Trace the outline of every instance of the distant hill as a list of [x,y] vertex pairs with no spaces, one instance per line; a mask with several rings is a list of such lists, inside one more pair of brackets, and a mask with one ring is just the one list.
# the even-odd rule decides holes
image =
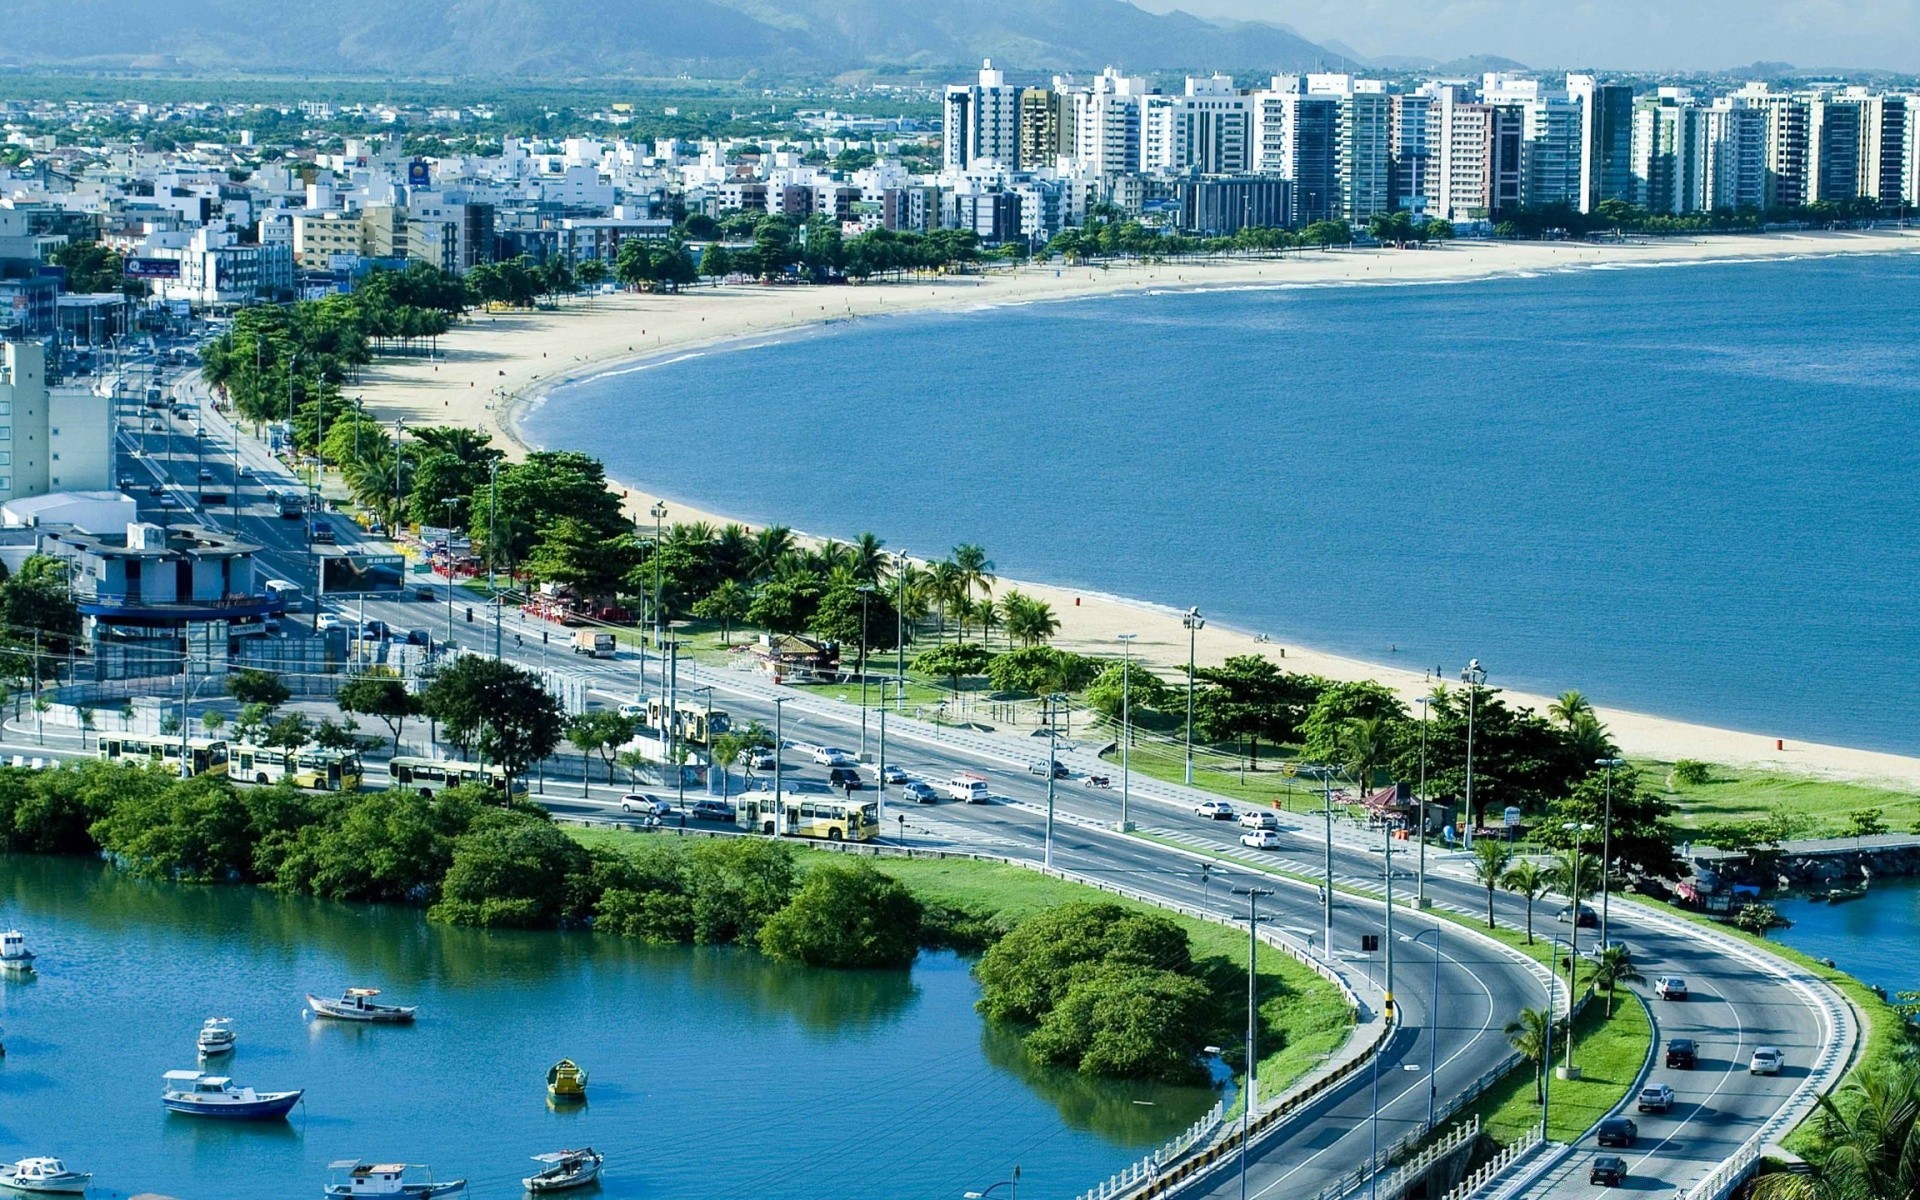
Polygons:
[[1277,26],[1258,22],[1210,22],[1181,12],[1154,15],[1121,0],[961,0],[957,3],[902,3],[898,0],[382,0],[304,0],[274,5],[251,0],[12,0],[0,8],[0,64],[205,69],[304,69],[318,73],[367,72],[420,75],[576,77],[687,71],[822,74],[876,66],[965,67],[989,56],[1008,69],[1091,71],[1113,63],[1130,71],[1213,70],[1247,73],[1346,68],[1351,60]]

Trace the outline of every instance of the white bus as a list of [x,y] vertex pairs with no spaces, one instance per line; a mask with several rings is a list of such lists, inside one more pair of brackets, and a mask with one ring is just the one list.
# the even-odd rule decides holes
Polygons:
[[[389,760],[388,767],[391,787],[412,790],[427,798],[436,792],[466,785],[483,784],[496,790],[505,790],[507,776],[505,770],[497,766],[452,760],[441,760],[399,755]],[[514,792],[524,792],[526,788],[525,780],[516,780]]]
[[232,747],[229,759],[229,775],[236,779],[262,784],[286,782],[298,787],[330,791],[358,791],[364,775],[364,768],[359,755],[355,751],[306,747],[291,751],[276,747],[262,747],[243,743]]

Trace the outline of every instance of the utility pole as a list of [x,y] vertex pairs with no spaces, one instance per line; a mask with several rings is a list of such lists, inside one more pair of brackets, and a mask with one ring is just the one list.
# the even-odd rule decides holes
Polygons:
[[784,743],[782,733],[783,707],[789,697],[776,697],[772,700],[775,710],[775,745],[773,749],[774,759],[774,834],[776,838],[782,836],[783,815],[782,766]]
[[1049,693],[1046,699],[1046,714],[1049,752],[1046,796],[1047,802],[1043,862],[1048,869],[1052,867],[1055,818],[1055,776],[1057,772],[1057,705],[1066,698],[1058,693]]
[[1129,815],[1130,789],[1130,656],[1131,646],[1138,634],[1122,633],[1117,636],[1124,648],[1123,665],[1122,725],[1121,740],[1123,772],[1123,782],[1119,831],[1125,833],[1131,830]]
[[1322,893],[1323,905],[1323,958],[1331,962],[1331,933],[1333,872],[1331,787],[1333,770],[1329,767],[1323,767],[1320,772],[1323,783],[1325,826],[1324,884]]
[[495,525],[498,503],[497,482],[498,458],[490,466],[490,489],[487,556],[489,593],[494,607],[494,658],[496,662],[500,661],[502,652],[502,598],[495,579],[496,544]]
[[[905,592],[908,558],[902,551],[897,557],[896,579],[897,591],[896,609],[897,621],[895,699],[896,711],[904,713],[904,626]],[[882,754],[884,760],[884,736]]]
[[1469,693],[1469,715],[1466,754],[1465,805],[1462,824],[1463,834],[1462,844],[1464,849],[1471,850],[1474,824],[1473,795],[1473,763],[1475,712],[1477,705],[1477,693],[1487,676],[1476,657],[1462,672],[1462,680],[1467,684]]
[[1598,760],[1606,769],[1606,781],[1602,828],[1603,844],[1601,867],[1602,884],[1601,888],[1602,902],[1600,918],[1600,952],[1603,956],[1609,947],[1608,934],[1609,929],[1611,800],[1613,769],[1624,765],[1624,760],[1614,757]]
[[866,755],[868,691],[866,666],[867,652],[869,602],[874,589],[871,585],[863,584],[858,589],[861,600],[860,650],[858,662],[861,694],[860,709],[861,716],[860,729],[859,758],[864,759]]
[[1193,732],[1196,677],[1196,632],[1206,624],[1197,607],[1190,607],[1183,617],[1183,624],[1189,633],[1189,652],[1186,727],[1185,732],[1185,783],[1190,787],[1193,783],[1194,774],[1193,761]]
[[1417,819],[1415,835],[1418,839],[1418,876],[1416,892],[1415,909],[1424,911],[1427,906],[1425,887],[1425,845],[1428,808],[1426,794],[1428,720],[1431,704],[1431,697],[1423,694],[1418,701],[1422,710],[1419,779],[1417,795]]

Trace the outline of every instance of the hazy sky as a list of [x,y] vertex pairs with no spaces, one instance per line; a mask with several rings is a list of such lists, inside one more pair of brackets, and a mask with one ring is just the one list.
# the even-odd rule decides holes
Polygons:
[[1415,55],[1443,60],[1475,53],[1499,54],[1536,66],[1588,66],[1630,69],[1715,69],[1763,60],[1788,62],[1803,67],[1858,67],[1920,72],[1920,0],[1438,0],[1135,0],[1155,12],[1178,8],[1206,17],[1260,19],[1289,26],[1312,40],[1339,40],[1364,55]]

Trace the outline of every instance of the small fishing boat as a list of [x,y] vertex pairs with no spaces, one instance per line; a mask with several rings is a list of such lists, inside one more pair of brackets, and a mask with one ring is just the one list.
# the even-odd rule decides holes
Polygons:
[[[329,1164],[329,1180],[323,1194],[333,1200],[355,1200],[362,1197],[407,1200],[424,1200],[464,1192],[467,1183],[464,1179],[440,1183],[434,1182],[429,1168],[406,1164],[377,1164],[348,1159]],[[423,1172],[426,1178],[421,1179],[418,1174]]]
[[163,1106],[170,1111],[189,1115],[232,1120],[271,1120],[284,1118],[303,1096],[303,1090],[276,1092],[256,1092],[252,1087],[238,1087],[228,1077],[207,1075],[196,1071],[176,1070],[165,1073],[166,1086],[162,1095]]
[[522,1181],[527,1191],[535,1194],[571,1190],[585,1187],[596,1182],[599,1178],[604,1159],[603,1155],[589,1147],[578,1149],[559,1151],[533,1156],[534,1161],[547,1165]]
[[30,1157],[11,1164],[0,1165],[0,1186],[14,1191],[49,1194],[76,1195],[83,1194],[91,1178],[90,1173],[70,1171],[59,1159],[51,1157]]
[[370,1023],[406,1024],[415,1021],[417,1006],[399,1006],[377,1003],[372,1000],[381,993],[376,988],[348,988],[338,1000],[323,999],[312,994],[307,995],[309,1007],[315,1016],[340,1020]]
[[0,933],[0,970],[23,972],[31,971],[35,956],[27,946],[24,934],[15,928]]
[[586,1099],[587,1072],[569,1059],[563,1059],[549,1068],[546,1078],[548,1096],[555,1101],[582,1101]]
[[215,1017],[205,1021],[196,1038],[197,1052],[202,1057],[214,1057],[232,1052],[236,1045],[236,1036],[231,1018]]
[[1870,889],[1867,884],[1863,883],[1851,887],[1830,889],[1824,896],[1828,903],[1837,904],[1865,897]]

